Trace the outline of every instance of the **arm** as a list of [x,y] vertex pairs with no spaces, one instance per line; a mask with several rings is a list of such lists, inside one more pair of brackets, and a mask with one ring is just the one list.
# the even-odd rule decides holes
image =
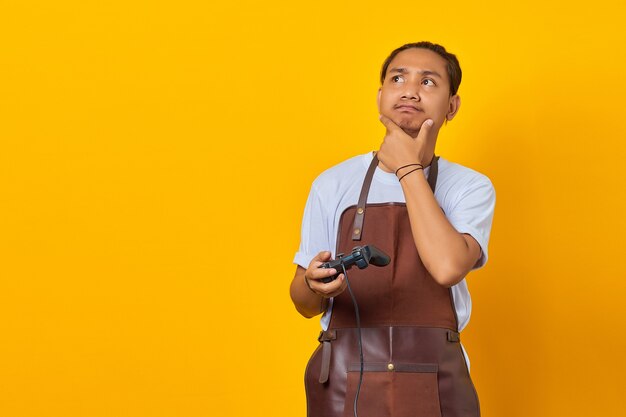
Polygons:
[[[318,268],[322,263],[331,259],[331,252],[324,250],[332,245],[328,240],[328,222],[326,209],[328,202],[324,202],[317,191],[314,183],[308,196],[304,211],[302,222],[300,247],[293,262],[298,265],[290,286],[290,295],[295,307],[300,314],[308,318],[316,316],[325,311],[328,306],[328,298],[340,293],[338,286],[343,285],[343,275],[333,282],[327,284],[321,283],[319,279],[334,275],[336,270]],[[301,265],[308,265],[306,269]]]
[[[452,226],[440,208],[422,172],[417,171],[404,177],[401,181],[416,247],[427,270],[440,285],[449,287],[461,281],[477,262],[481,255],[481,250],[476,240],[468,234],[461,234]],[[404,165],[418,163],[425,166],[432,158],[436,138],[432,138],[432,123],[424,122],[417,137],[413,139],[387,117],[381,115],[381,120],[387,128],[387,133],[377,155],[383,165],[394,172]],[[400,170],[397,174],[400,178],[416,167],[412,166]]]
[[472,236],[459,233],[450,223],[439,206],[424,176],[418,171],[402,179],[401,183],[405,197],[413,235],[418,252],[426,268],[437,282],[442,286],[449,287],[461,281],[478,261],[481,255],[480,246]]

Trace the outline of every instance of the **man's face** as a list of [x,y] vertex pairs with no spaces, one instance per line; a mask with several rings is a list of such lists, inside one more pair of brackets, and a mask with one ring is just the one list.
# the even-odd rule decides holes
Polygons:
[[416,137],[423,122],[430,117],[434,122],[434,128],[438,131],[445,119],[452,120],[460,104],[458,95],[450,97],[450,84],[447,72],[447,64],[444,58],[431,50],[420,48],[410,48],[397,54],[389,64],[383,85],[379,90],[378,101],[379,113],[388,117],[404,130],[409,135]]

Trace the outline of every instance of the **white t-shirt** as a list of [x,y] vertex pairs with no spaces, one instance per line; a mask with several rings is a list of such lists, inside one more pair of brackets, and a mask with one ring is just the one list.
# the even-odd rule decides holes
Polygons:
[[[349,159],[323,172],[314,181],[305,207],[302,225],[300,246],[293,261],[306,269],[313,258],[321,251],[331,251],[334,259],[340,216],[346,208],[357,204],[366,172],[373,158],[372,152]],[[435,197],[450,223],[458,232],[470,234],[479,244],[482,250],[482,256],[473,269],[481,268],[486,262],[488,257],[488,244],[495,203],[495,192],[490,180],[484,175],[455,163],[440,158]],[[394,173],[388,173],[377,167],[374,175],[368,197],[367,203],[405,202],[405,197],[398,179]],[[459,331],[463,330],[469,321],[471,310],[471,299],[465,279],[452,287],[452,292],[459,324]],[[321,321],[322,329],[327,330],[332,312],[332,299]],[[422,174],[427,175],[429,171],[428,166]]]

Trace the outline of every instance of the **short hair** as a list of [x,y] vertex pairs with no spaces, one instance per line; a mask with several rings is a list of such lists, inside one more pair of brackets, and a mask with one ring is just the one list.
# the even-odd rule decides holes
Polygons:
[[385,60],[382,67],[380,76],[381,86],[384,82],[387,71],[390,64],[397,54],[407,49],[416,48],[428,49],[436,53],[446,60],[447,64],[447,68],[450,84],[450,97],[456,94],[461,83],[462,73],[458,59],[454,54],[447,52],[443,46],[426,41],[419,42],[406,44],[394,50]]

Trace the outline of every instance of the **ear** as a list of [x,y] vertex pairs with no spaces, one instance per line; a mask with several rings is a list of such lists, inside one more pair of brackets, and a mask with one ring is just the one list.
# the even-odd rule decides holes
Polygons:
[[451,97],[450,98],[448,111],[446,115],[446,121],[449,121],[453,119],[457,113],[461,105],[460,96],[457,94]]
[[379,88],[377,95],[377,106],[379,114],[380,114],[380,104],[381,92],[382,88]]

